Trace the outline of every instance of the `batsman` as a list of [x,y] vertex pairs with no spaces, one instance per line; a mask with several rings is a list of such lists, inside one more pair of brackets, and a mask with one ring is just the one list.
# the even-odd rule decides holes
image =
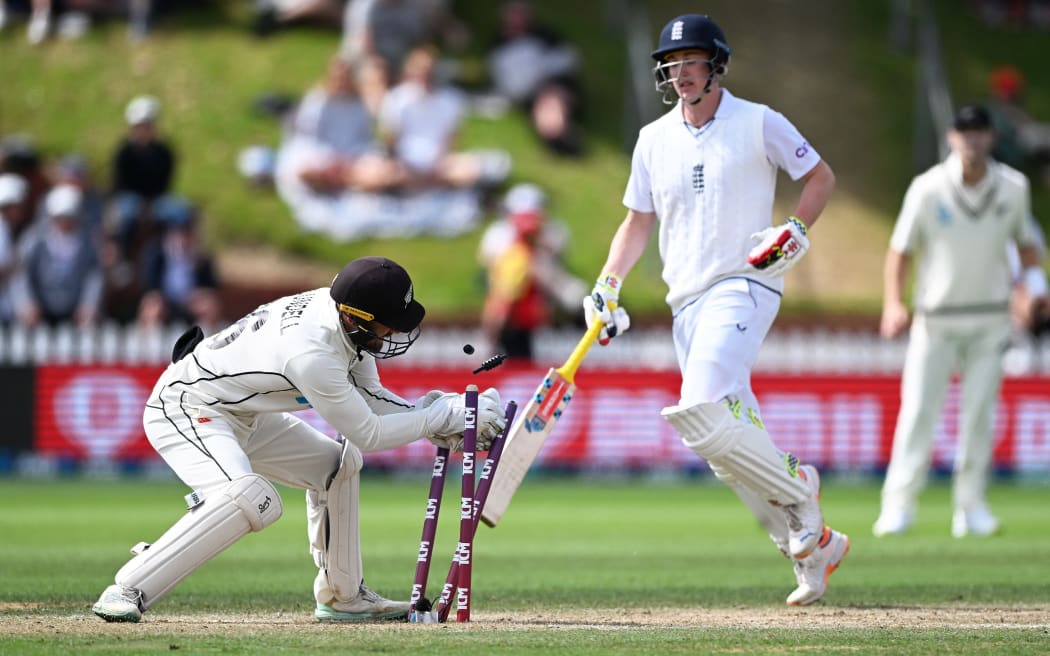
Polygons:
[[[318,570],[313,586],[318,620],[350,622],[405,618],[410,603],[384,599],[364,585],[358,524],[359,478],[364,452],[395,448],[425,437],[441,447],[461,450],[465,419],[463,395],[433,390],[413,405],[382,386],[375,360],[404,354],[418,338],[425,308],[415,299],[412,281],[403,267],[384,257],[363,257],[343,266],[331,286],[273,300],[206,340],[199,329],[190,330],[176,343],[171,363],[161,375],[146,404],[143,419],[146,436],[162,458],[193,491],[187,496],[188,512],[152,544],[140,544],[92,609],[106,621],[136,622],[178,583],[246,534],[265,529],[281,517],[283,506],[274,482],[306,490],[308,544]],[[480,394],[477,420],[479,448],[485,449],[506,422],[498,392],[491,388]],[[313,407],[342,437],[331,439],[291,413]]]
[[[730,66],[730,48],[722,29],[707,15],[689,14],[674,18],[664,26],[653,54],[657,90],[672,110],[641,129],[633,153],[631,170],[623,200],[628,212],[614,236],[604,268],[584,306],[588,325],[604,322],[598,340],[603,346],[630,327],[629,317],[618,301],[623,280],[639,259],[654,229],[658,229],[659,248],[673,321],[673,338],[682,378],[680,403],[664,409],[662,415],[678,431],[685,446],[707,461],[714,474],[737,493],[792,564],[798,586],[786,597],[789,605],[808,605],[826,593],[828,576],[840,564],[849,547],[849,537],[826,526],[819,502],[820,481],[817,469],[778,449],[762,421],[749,378],[761,345],[779,309],[784,286],[782,275],[801,260],[809,248],[808,232],[825,207],[836,182],[832,170],[786,117],[764,105],[738,98],[721,86]],[[775,184],[778,168],[803,185],[793,216],[771,226]]]

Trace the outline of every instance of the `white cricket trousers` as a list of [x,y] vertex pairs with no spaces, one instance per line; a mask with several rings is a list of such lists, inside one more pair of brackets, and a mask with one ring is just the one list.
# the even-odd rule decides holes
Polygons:
[[995,407],[1001,385],[1003,355],[1009,343],[1011,329],[1008,315],[966,316],[916,315],[913,321],[901,383],[901,404],[895,431],[891,458],[882,492],[882,507],[914,512],[919,495],[926,482],[932,455],[932,439],[953,372],[958,372],[961,379],[959,430],[953,477],[953,501],[956,509],[971,510],[985,504],[985,493],[993,448]]
[[293,415],[282,413],[242,415],[186,406],[173,399],[165,399],[162,410],[154,406],[154,398],[144,412],[143,423],[147,437],[157,452],[187,486],[208,496],[209,492],[240,476],[253,472],[275,482],[301,489],[324,491],[331,476],[339,469],[342,446]]
[[673,328],[674,344],[682,378],[680,406],[686,407],[700,403],[718,402],[728,396],[740,399],[744,407],[758,412],[758,404],[751,387],[751,370],[756,362],[759,350],[778,312],[781,299],[779,294],[761,285],[742,278],[730,278],[717,283],[694,301],[682,308],[674,318]]

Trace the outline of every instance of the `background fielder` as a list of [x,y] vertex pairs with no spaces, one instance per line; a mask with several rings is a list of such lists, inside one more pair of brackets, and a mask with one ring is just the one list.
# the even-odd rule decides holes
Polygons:
[[[848,537],[825,526],[819,504],[819,474],[776,448],[761,420],[749,377],[759,349],[778,311],[783,284],[780,276],[808,250],[807,230],[823,210],[835,183],[832,171],[785,117],[765,106],[740,99],[719,86],[729,67],[730,49],[722,30],[708,16],[692,14],[673,18],[663,29],[655,52],[657,87],[670,105],[673,91],[679,99],[671,111],[640,130],[624,200],[628,213],[613,239],[602,275],[584,303],[589,326],[599,317],[605,324],[599,340],[603,344],[630,326],[628,315],[618,304],[621,282],[640,257],[651,234],[659,222],[659,246],[673,319],[674,342],[683,380],[679,405],[664,409],[663,416],[679,431],[684,444],[708,462],[718,478],[731,486],[761,522],[782,552],[792,558],[798,586],[787,598],[789,605],[809,605],[825,594],[827,576],[838,566],[849,547]],[[778,227],[769,227],[778,167],[803,184],[802,195],[794,216]]]
[[985,491],[993,446],[995,409],[1002,377],[1002,358],[1011,337],[1009,302],[1011,288],[1009,245],[1015,242],[1024,269],[1023,281],[1031,303],[1046,304],[1047,280],[1042,266],[1039,240],[1030,217],[1029,183],[1023,174],[988,157],[995,142],[990,117],[985,108],[970,104],[959,109],[947,137],[952,155],[912,181],[895,226],[885,264],[885,295],[880,330],[885,337],[897,336],[908,324],[908,311],[903,300],[903,289],[913,258],[919,263],[914,300],[915,311],[901,384],[901,401],[890,463],[882,490],[882,510],[872,529],[876,536],[904,533],[913,525],[918,500],[930,463],[933,433],[953,370],[961,374],[959,434],[954,470],[952,534],[958,538],[968,534],[987,535],[999,530],[999,522],[986,506]]
[[[465,424],[463,395],[432,390],[416,406],[382,387],[374,359],[402,355],[417,339],[425,308],[413,298],[413,285],[405,269],[386,258],[370,257],[353,261],[342,269],[330,286],[282,298],[262,306],[227,329],[207,339],[190,331],[176,346],[172,364],[161,375],[146,404],[143,421],[149,442],[193,492],[188,498],[190,511],[163,535],[121,568],[92,610],[106,621],[136,621],[176,584],[249,531],[260,531],[281,517],[282,501],[271,481],[306,490],[310,549],[319,570],[313,586],[318,620],[353,621],[405,617],[410,604],[386,600],[364,586],[358,526],[358,491],[363,452],[394,448],[427,436],[438,445],[459,449]],[[505,425],[499,394],[491,387],[480,396],[478,418],[479,448],[484,449]],[[312,407],[343,436],[341,443],[328,438],[289,412]]]

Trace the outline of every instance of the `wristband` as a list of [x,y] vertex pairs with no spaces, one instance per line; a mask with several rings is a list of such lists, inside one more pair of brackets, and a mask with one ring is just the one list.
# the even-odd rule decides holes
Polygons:
[[1046,273],[1041,266],[1031,266],[1023,270],[1023,282],[1028,293],[1033,296],[1043,296],[1048,294],[1048,283]]
[[808,229],[805,223],[801,221],[798,217],[793,215],[787,218],[787,222],[794,224],[800,231],[803,236],[807,236]]
[[622,280],[618,275],[611,273],[603,274],[598,278],[598,284],[607,288],[618,294],[620,288],[622,284]]

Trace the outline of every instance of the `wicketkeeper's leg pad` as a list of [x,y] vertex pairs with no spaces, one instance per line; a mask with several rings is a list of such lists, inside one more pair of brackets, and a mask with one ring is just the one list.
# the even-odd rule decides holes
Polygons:
[[357,596],[363,579],[363,569],[361,557],[359,523],[359,473],[363,465],[363,458],[359,449],[347,440],[344,440],[340,466],[331,479],[326,490],[307,490],[307,514],[311,551],[319,571],[314,584],[315,599],[321,604],[350,600]]
[[705,459],[724,476],[730,476],[741,484],[759,493],[767,500],[783,505],[797,504],[810,498],[812,492],[797,475],[798,462],[795,458],[778,450],[769,435],[754,415],[742,412],[731,400],[714,403],[701,403],[686,407],[674,406],[663,409],[662,416],[676,428],[686,446]]
[[141,591],[143,611],[150,607],[187,576],[249,532],[260,531],[277,520],[283,514],[283,504],[274,486],[264,478],[256,474],[247,474],[230,482],[188,512],[159,538],[122,567],[115,576],[115,583]]

